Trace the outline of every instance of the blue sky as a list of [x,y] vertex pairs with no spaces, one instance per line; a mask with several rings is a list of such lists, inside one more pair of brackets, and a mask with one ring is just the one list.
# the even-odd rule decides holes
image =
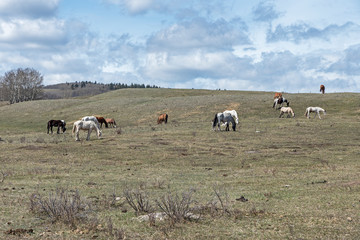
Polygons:
[[77,81],[87,81],[155,84],[163,87],[180,88],[251,90],[297,92],[318,92],[320,84],[325,84],[327,92],[360,92],[360,2],[356,0],[341,1],[337,0],[276,0],[271,1],[261,0],[197,0],[34,0],[0,0],[0,74],[21,67],[32,67],[44,75],[44,85]]

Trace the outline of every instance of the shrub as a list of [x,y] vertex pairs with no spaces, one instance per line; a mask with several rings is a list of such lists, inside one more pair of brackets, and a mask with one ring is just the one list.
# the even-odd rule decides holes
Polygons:
[[176,194],[170,193],[161,197],[160,199],[156,200],[157,205],[171,220],[175,222],[179,222],[190,219],[192,215],[191,212],[191,205],[195,202],[193,199],[193,193],[196,191],[192,189],[190,191],[184,192],[183,192],[180,197],[176,192]]
[[81,197],[79,192],[76,190],[73,194],[69,194],[67,190],[61,188],[57,188],[55,193],[50,193],[47,198],[42,196],[38,193],[35,193],[30,196],[30,210],[36,213],[44,214],[50,218],[54,222],[61,221],[74,227],[77,222],[82,222],[86,220],[89,213],[91,209],[89,204],[84,201]]

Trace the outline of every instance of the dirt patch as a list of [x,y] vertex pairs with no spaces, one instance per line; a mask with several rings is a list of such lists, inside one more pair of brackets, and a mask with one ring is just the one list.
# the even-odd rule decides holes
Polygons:
[[360,180],[356,181],[352,181],[345,183],[342,184],[342,186],[346,187],[351,186],[355,186],[360,185]]
[[163,140],[165,139],[155,139],[151,141],[153,142],[153,143],[157,145],[169,145],[169,143],[165,141]]
[[35,151],[38,150],[42,150],[48,148],[45,146],[39,146],[30,145],[26,146],[20,147],[17,149],[31,150]]
[[240,109],[240,104],[238,103],[233,102],[231,103],[228,105],[227,105],[226,109],[229,110],[235,110]]
[[10,235],[15,235],[20,236],[26,234],[30,234],[34,233],[33,229],[24,229],[20,228],[18,229],[11,229],[7,231],[5,231],[5,234]]

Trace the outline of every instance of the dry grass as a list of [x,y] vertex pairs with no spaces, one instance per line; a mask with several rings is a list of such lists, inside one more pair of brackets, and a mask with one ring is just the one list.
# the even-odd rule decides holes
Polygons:
[[[111,92],[84,99],[37,101],[1,106],[0,125],[0,210],[0,238],[19,239],[10,229],[24,229],[17,231],[23,238],[46,239],[120,239],[125,237],[129,239],[325,239],[355,239],[360,237],[359,130],[359,94],[351,93],[325,94],[285,94],[296,114],[296,119],[278,119],[279,113],[272,108],[273,93],[254,92],[181,90],[157,89],[128,89]],[[170,192],[181,193],[191,188],[197,189],[192,196],[198,206],[204,206],[202,216],[198,221],[184,222],[173,224],[157,221],[151,224],[134,220],[137,212],[127,205],[123,192],[127,187],[148,193],[152,202]],[[49,217],[40,217],[29,210],[29,196],[35,192],[47,197],[58,188],[80,191],[82,197],[91,203],[99,222],[73,229],[60,221],[53,224]],[[113,117],[121,128],[121,135],[114,129],[103,129],[103,139],[98,140],[94,134],[89,141],[76,142],[69,130],[66,134],[46,135],[46,122],[52,118],[65,119],[68,123],[89,114]],[[240,124],[237,132],[211,132],[211,121],[215,113],[230,106],[237,106]],[[329,114],[323,119],[307,119],[303,116],[306,106],[317,105],[325,108]],[[166,110],[169,115],[169,124],[156,124],[157,113]],[[249,201],[240,201],[242,196]],[[213,186],[224,186],[224,190]]]

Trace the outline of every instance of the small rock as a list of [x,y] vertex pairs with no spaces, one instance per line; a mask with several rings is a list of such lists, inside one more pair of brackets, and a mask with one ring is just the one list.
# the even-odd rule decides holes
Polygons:
[[347,217],[347,221],[351,222],[352,220],[352,218],[351,217]]

